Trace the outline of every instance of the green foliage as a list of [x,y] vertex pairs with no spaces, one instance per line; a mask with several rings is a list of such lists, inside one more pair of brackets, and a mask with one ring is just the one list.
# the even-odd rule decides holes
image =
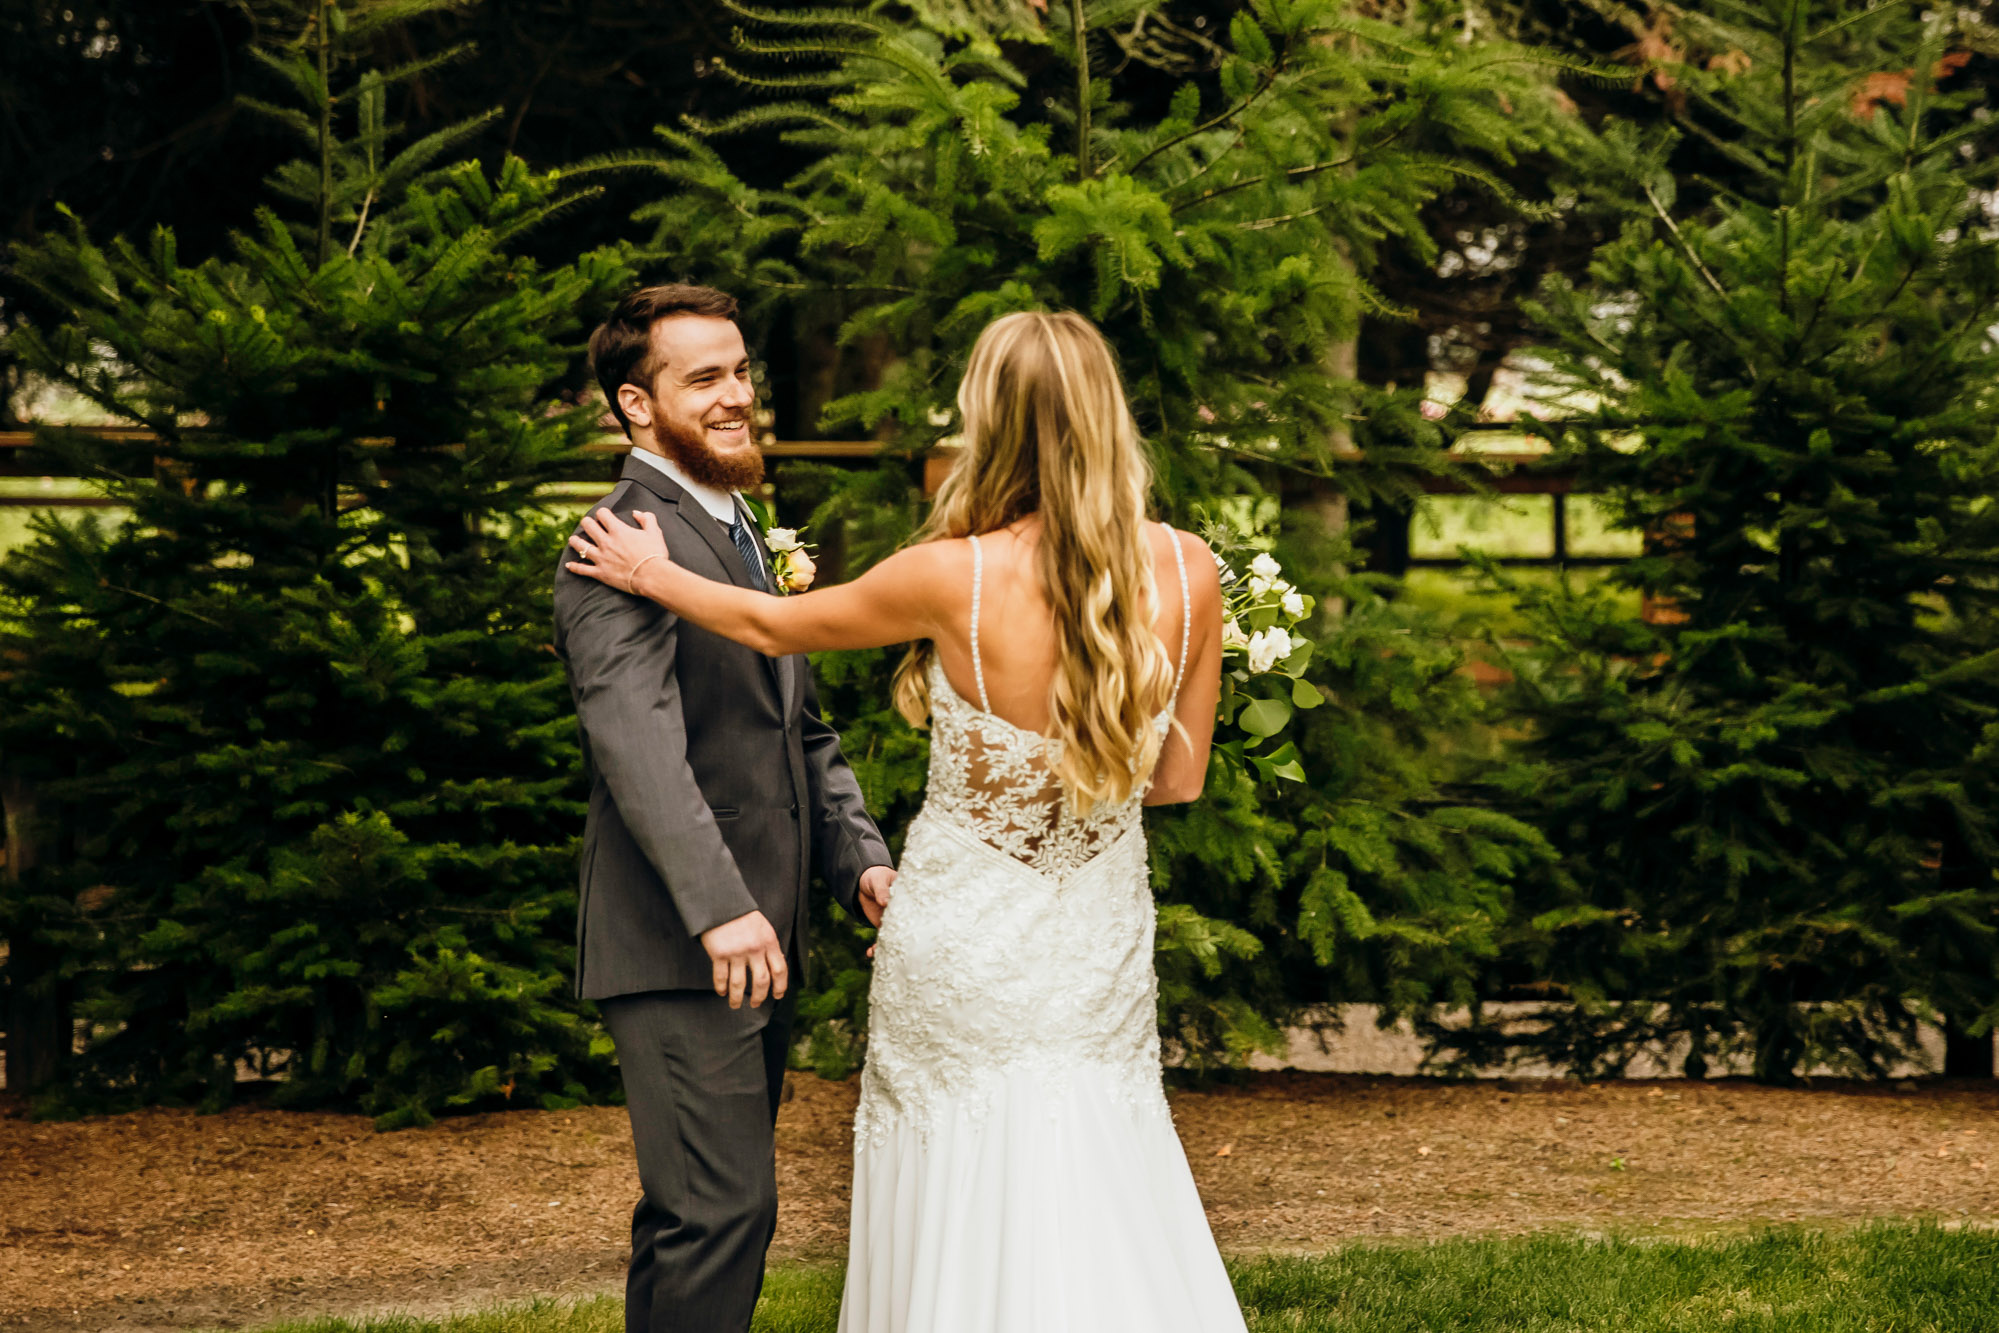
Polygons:
[[[1525,109],[1551,106],[1542,57],[1500,45],[1467,47],[1438,32],[1368,21],[1326,0],[1281,0],[1238,13],[1229,48],[1202,41],[1168,107],[1142,110],[1121,99],[1162,75],[1130,60],[1110,74],[1100,53],[1080,64],[1069,29],[1026,10],[1001,26],[854,8],[744,14],[776,37],[748,43],[731,73],[799,100],[771,103],[694,134],[663,128],[660,153],[600,159],[596,168],[657,171],[672,189],[648,210],[665,265],[727,280],[753,298],[836,315],[843,344],[885,343],[891,354],[883,374],[832,403],[824,424],[884,431],[913,451],[951,434],[958,369],[978,333],[994,318],[1021,308],[1085,308],[1119,350],[1132,404],[1160,460],[1165,492],[1191,505],[1198,497],[1254,490],[1270,462],[1326,474],[1357,429],[1373,451],[1365,468],[1343,457],[1339,485],[1354,495],[1407,487],[1406,467],[1433,458],[1442,434],[1414,412],[1414,395],[1382,403],[1353,380],[1323,373],[1329,349],[1355,333],[1362,311],[1382,309],[1365,276],[1383,248],[1432,244],[1412,218],[1423,202],[1465,178],[1486,179],[1478,161],[1508,161],[1541,123]],[[738,179],[714,141],[770,126],[815,160],[781,189],[757,190]],[[1104,47],[1133,5],[1086,7],[1090,39]],[[1078,96],[1088,103],[1089,144],[1078,145]],[[744,73],[778,56],[788,60],[781,74]]]
[[[1999,355],[1990,332],[1999,302],[1999,250],[1988,217],[1993,123],[1934,81],[1954,69],[1950,23],[1898,6],[1710,6],[1690,30],[1742,60],[1673,69],[1695,109],[1686,126],[1726,153],[1736,170],[1708,203],[1680,208],[1664,163],[1677,135],[1609,126],[1588,187],[1626,222],[1596,256],[1587,287],[1551,280],[1534,312],[1552,339],[1553,386],[1582,417],[1544,428],[1610,496],[1623,525],[1649,534],[1648,553],[1611,582],[1648,599],[1656,614],[1635,620],[1601,588],[1515,588],[1541,646],[1515,657],[1514,709],[1532,733],[1517,791],[1566,859],[1516,940],[1515,964],[1567,988],[1578,1010],[1507,1037],[1484,1025],[1457,1038],[1468,1049],[1530,1048],[1589,1070],[1618,1068],[1646,1043],[1687,1039],[1696,1075],[1719,1056],[1747,1056],[1759,1078],[1785,1081],[1816,1062],[1873,1075],[1912,1050],[1918,1019],[1936,1016],[1975,1034],[1999,1019],[1999,796],[1991,763],[1999,714]],[[1882,65],[1909,71],[1896,98],[1878,97]]]
[[[908,458],[950,438],[962,361],[985,324],[1013,310],[1081,307],[1117,350],[1132,405],[1153,449],[1165,513],[1185,525],[1221,502],[1245,504],[1309,475],[1323,498],[1411,496],[1418,471],[1446,468],[1447,433],[1417,411],[1418,390],[1383,393],[1334,370],[1368,312],[1386,310],[1366,275],[1390,250],[1434,257],[1417,211],[1467,178],[1500,189],[1484,165],[1510,162],[1558,113],[1546,75],[1562,63],[1503,44],[1465,44],[1434,14],[1386,24],[1327,0],[1263,0],[1234,15],[1226,41],[1195,40],[1114,64],[1108,50],[1146,10],[1122,3],[1084,6],[1081,49],[1068,14],[1005,5],[744,12],[757,34],[725,68],[774,100],[719,124],[662,130],[659,153],[601,158],[591,169],[657,172],[670,187],[647,211],[660,268],[742,291],[763,315],[838,326],[838,342],[878,370],[842,387],[823,415],[826,429],[871,431],[905,455],[875,474],[811,490],[810,528],[825,541],[845,522],[867,526],[843,557],[855,569],[904,538],[917,520]],[[1237,1064],[1306,1004],[1337,997],[1407,1004],[1452,991],[1467,972],[1452,951],[1484,947],[1511,876],[1542,853],[1530,829],[1443,798],[1433,728],[1464,728],[1470,701],[1454,654],[1347,568],[1355,552],[1295,515],[1295,577],[1307,598],[1344,600],[1305,631],[1320,645],[1274,675],[1236,681],[1210,794],[1196,809],[1155,818],[1163,1027],[1190,1065]],[[828,696],[856,763],[899,763],[879,812],[892,832],[912,813],[923,757],[885,708],[891,654],[836,668]],[[815,1052],[851,1052],[861,1013],[860,934],[829,919],[820,932],[824,993],[806,1004]],[[752,188],[730,164],[727,136],[772,128],[812,160],[781,189]],[[1178,91],[1145,100],[1169,76]]]
[[1516,883],[1553,859],[1547,843],[1531,826],[1497,809],[1472,779],[1492,762],[1477,727],[1480,706],[1459,646],[1444,638],[1430,616],[1391,596],[1391,580],[1350,571],[1351,548],[1313,532],[1309,522],[1279,542],[1288,569],[1322,569],[1316,592],[1341,609],[1316,620],[1308,684],[1321,704],[1294,713],[1285,735],[1303,782],[1270,781],[1217,755],[1205,797],[1193,806],[1149,811],[1156,887],[1162,902],[1158,958],[1164,1030],[1194,1068],[1238,1062],[1252,1047],[1277,1047],[1276,1022],[1314,1020],[1311,1006],[1348,1000],[1377,1003],[1385,1022],[1441,1004],[1469,1004],[1504,935]]
[[[282,1078],[286,1104],[357,1101],[388,1126],[423,1122],[442,1107],[505,1102],[560,1106],[607,1088],[608,1053],[563,987],[572,938],[578,759],[561,670],[547,646],[547,586],[564,533],[536,508],[535,488],[573,464],[591,415],[550,402],[591,310],[606,306],[632,279],[615,254],[543,269],[510,243],[572,196],[511,159],[491,175],[470,162],[428,172],[435,142],[389,154],[370,73],[326,83],[341,44],[416,6],[312,5],[293,72],[309,112],[297,126],[337,187],[301,219],[269,208],[227,256],[184,268],[171,233],[98,246],[82,230],[15,248],[14,265],[66,319],[22,329],[12,344],[27,365],[160,438],[143,444],[51,431],[42,440],[131,509],[124,523],[39,521],[37,541],[0,565],[0,628],[11,669],[0,685],[0,762],[39,791],[60,856],[5,903],[4,930],[33,929],[58,948],[91,1037],[67,1078],[70,1098],[228,1100],[241,1064]],[[296,195],[303,167],[280,174],[277,196]]]

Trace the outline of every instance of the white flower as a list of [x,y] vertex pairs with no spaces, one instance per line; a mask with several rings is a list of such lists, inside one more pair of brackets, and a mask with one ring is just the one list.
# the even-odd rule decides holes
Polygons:
[[1272,627],[1251,637],[1247,646],[1249,669],[1253,675],[1269,671],[1278,663],[1294,651],[1294,645],[1286,630],[1278,627]]
[[1252,598],[1259,601],[1270,592],[1274,585],[1271,579],[1264,577],[1252,577],[1249,581],[1248,586]]
[[1273,583],[1281,577],[1282,571],[1280,564],[1268,553],[1259,553],[1250,564],[1250,572],[1253,576]]
[[1225,649],[1246,647],[1250,641],[1238,620],[1232,617],[1225,622],[1222,638],[1222,643]]
[[1295,620],[1304,616],[1305,610],[1302,595],[1294,587],[1285,591],[1281,600],[1281,608],[1285,614]]
[[801,544],[797,536],[797,530],[789,528],[774,528],[767,529],[765,536],[768,547],[774,553],[783,553],[798,550]]

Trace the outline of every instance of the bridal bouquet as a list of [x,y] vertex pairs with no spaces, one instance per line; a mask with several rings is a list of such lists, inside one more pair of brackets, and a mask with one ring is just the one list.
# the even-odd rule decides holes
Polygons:
[[[1315,600],[1285,579],[1281,564],[1270,554],[1248,545],[1231,527],[1211,524],[1205,534],[1220,573],[1224,605],[1223,676],[1214,745],[1227,761],[1265,781],[1306,779],[1293,743],[1279,739],[1297,710],[1314,708],[1325,700],[1318,688],[1303,677],[1314,647],[1297,629],[1314,610]],[[1246,562],[1246,571],[1238,571],[1230,561]]]

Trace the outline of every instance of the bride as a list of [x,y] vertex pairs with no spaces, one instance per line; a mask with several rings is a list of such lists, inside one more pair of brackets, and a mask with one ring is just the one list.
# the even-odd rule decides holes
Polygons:
[[916,642],[894,683],[900,711],[934,728],[926,803],[910,827],[892,903],[880,921],[855,1148],[851,1238],[840,1333],[1166,1333],[1244,1329],[1162,1092],[1153,961],[1154,916],[1140,806],[1192,800],[1202,791],[1219,688],[1221,609],[1217,570],[1200,541],[1144,517],[1151,477],[1108,345],[1076,314],[1019,313],[997,320],[977,340],[959,392],[964,451],[916,542],[850,583],[782,599],[708,580],[672,563],[650,513],[634,528],[600,510],[573,542],[586,561],[569,565],[769,655]]

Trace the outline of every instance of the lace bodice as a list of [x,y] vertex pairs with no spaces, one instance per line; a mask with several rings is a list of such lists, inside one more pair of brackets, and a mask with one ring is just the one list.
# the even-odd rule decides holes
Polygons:
[[[1010,723],[990,710],[979,646],[983,559],[978,537],[973,536],[974,576],[970,645],[980,703],[977,708],[957,693],[934,656],[928,672],[933,733],[926,803],[938,815],[961,825],[984,843],[1057,880],[1070,876],[1140,821],[1142,791],[1121,803],[1101,803],[1081,815],[1071,808],[1054,773],[1061,742]],[[1187,573],[1178,535],[1171,540],[1178,567],[1183,613],[1182,635],[1174,688],[1175,699],[1184,674],[1191,622]],[[1154,720],[1162,734],[1170,722],[1171,705]]]

